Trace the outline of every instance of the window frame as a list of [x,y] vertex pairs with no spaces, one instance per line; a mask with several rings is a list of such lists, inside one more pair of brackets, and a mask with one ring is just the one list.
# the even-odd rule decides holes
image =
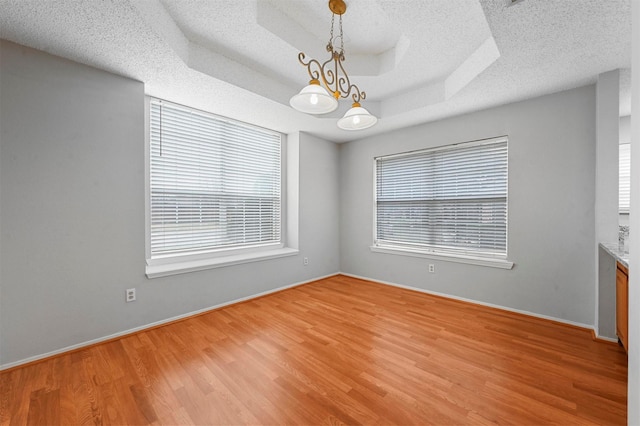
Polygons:
[[145,275],[149,278],[154,278],[246,263],[290,256],[298,253],[297,249],[286,246],[287,236],[287,143],[287,136],[279,132],[262,128],[266,131],[280,135],[280,241],[276,243],[267,243],[248,246],[233,247],[189,252],[152,255],[151,242],[151,133],[150,129],[151,119],[151,103],[156,102],[214,117],[216,119],[239,125],[260,128],[259,126],[234,120],[191,107],[178,104],[154,97],[146,96],[145,101],[145,210]]
[[[451,144],[393,154],[377,156],[373,158],[373,227],[372,244],[369,249],[373,252],[423,258],[462,263],[506,269],[512,269],[514,263],[508,259],[509,225],[509,215],[508,178],[509,162],[508,158],[509,146],[508,135],[497,137]],[[449,250],[445,248],[429,247],[416,247],[409,244],[405,245],[381,244],[378,240],[378,225],[377,174],[378,160],[382,158],[390,158],[408,156],[428,152],[433,152],[484,145],[503,143],[507,143],[507,185],[505,227],[505,253],[496,254],[483,252],[472,249],[467,250],[461,249]]]
[[[618,200],[619,198],[618,207],[618,215],[628,215],[630,212],[630,185],[631,181],[630,174],[631,171],[630,166],[630,158],[631,144],[628,142],[618,144],[619,151],[618,152],[619,157],[618,166],[619,166],[618,175],[619,180],[618,183]],[[626,172],[626,182],[624,182],[627,187],[623,189],[623,172]],[[621,196],[624,192],[626,196],[624,204],[621,200]],[[623,153],[626,158],[623,160]],[[622,150],[626,150],[625,154]],[[623,164],[624,160],[625,164]]]

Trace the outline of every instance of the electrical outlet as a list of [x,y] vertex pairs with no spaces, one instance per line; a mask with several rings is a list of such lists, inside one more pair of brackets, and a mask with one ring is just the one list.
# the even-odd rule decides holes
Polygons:
[[136,301],[136,288],[126,289],[126,302],[131,302]]
[[309,260],[308,257],[304,257],[303,259],[303,263],[305,266],[309,264]]
[[429,273],[435,273],[435,266],[434,264],[430,264],[429,263],[428,268]]

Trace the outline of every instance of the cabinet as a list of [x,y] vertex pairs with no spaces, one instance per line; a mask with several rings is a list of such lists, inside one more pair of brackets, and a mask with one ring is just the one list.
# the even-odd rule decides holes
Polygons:
[[617,261],[616,278],[616,327],[617,335],[624,348],[628,351],[628,274],[628,269]]

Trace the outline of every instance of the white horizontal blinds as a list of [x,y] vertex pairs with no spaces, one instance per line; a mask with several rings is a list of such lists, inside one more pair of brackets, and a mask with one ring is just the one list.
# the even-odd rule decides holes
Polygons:
[[506,255],[507,189],[507,142],[505,138],[495,142],[467,144],[444,149],[421,151],[398,156],[381,157],[376,159],[376,183],[377,245],[410,246],[418,248],[440,249],[461,252],[485,253],[495,255]]
[[621,144],[619,147],[619,213],[629,213],[630,201],[630,144]]
[[151,256],[253,246],[279,243],[281,239],[281,135],[256,128],[222,120],[212,116],[165,103],[152,101],[150,117],[151,166],[150,180],[151,198]]

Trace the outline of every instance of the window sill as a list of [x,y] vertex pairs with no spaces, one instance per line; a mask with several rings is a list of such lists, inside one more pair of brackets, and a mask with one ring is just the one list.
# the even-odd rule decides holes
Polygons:
[[168,263],[152,265],[146,265],[146,276],[150,279],[210,269],[235,265],[279,258],[296,255],[299,250],[291,248],[280,248],[272,250],[212,258],[184,261],[176,261]]
[[510,261],[503,259],[499,259],[452,254],[448,253],[428,252],[419,251],[401,248],[397,248],[372,246],[370,248],[372,252],[407,256],[440,260],[444,261],[453,262],[483,266],[504,269],[512,269],[514,264]]

